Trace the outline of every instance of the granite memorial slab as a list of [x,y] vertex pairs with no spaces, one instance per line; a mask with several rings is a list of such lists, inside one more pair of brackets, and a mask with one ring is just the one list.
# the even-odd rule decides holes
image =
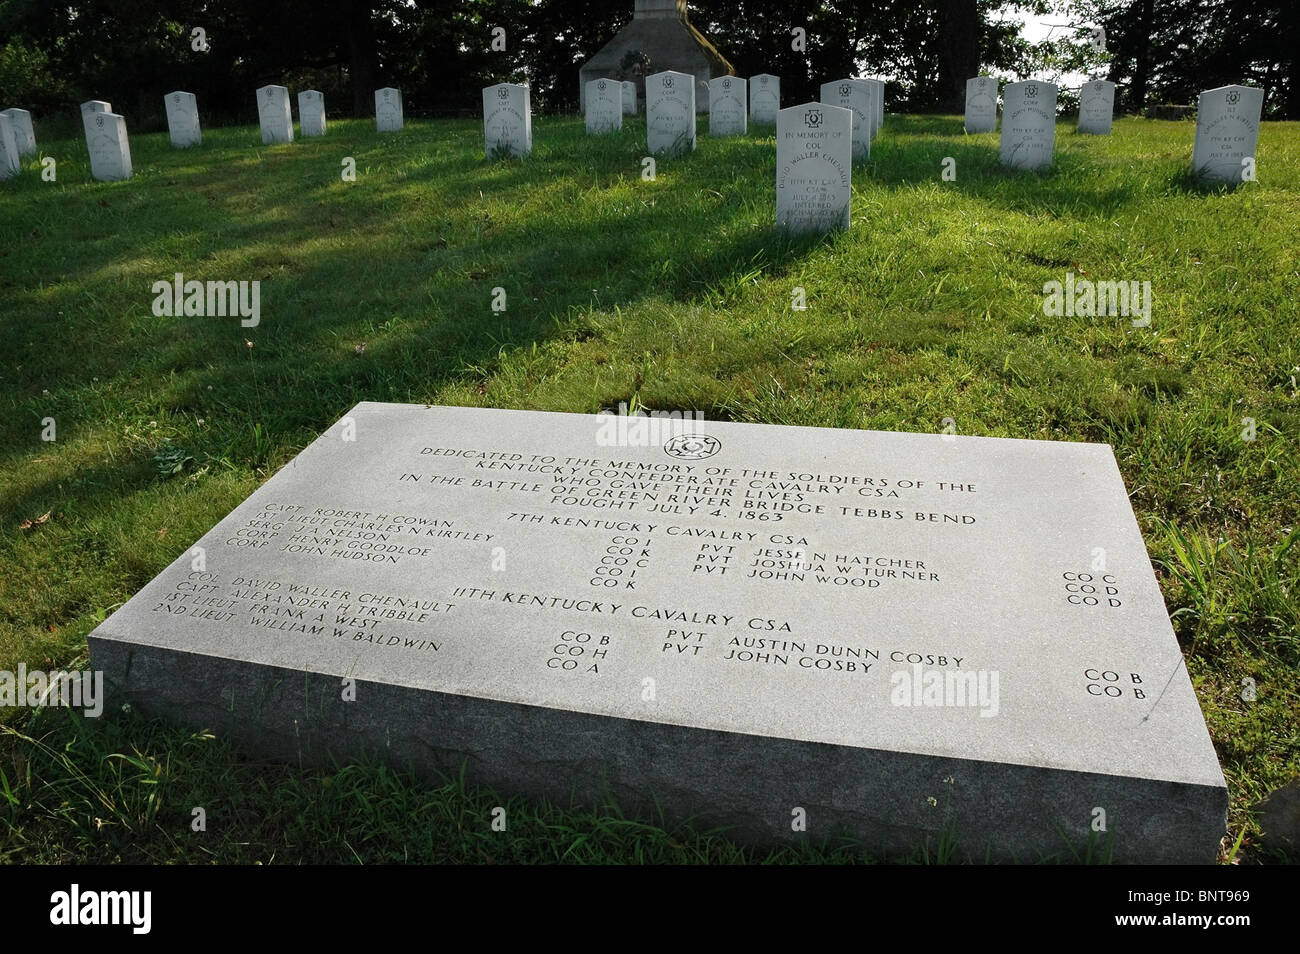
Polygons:
[[133,173],[128,137],[124,117],[113,113],[96,111],[89,115],[87,141],[92,177],[100,181],[116,181],[130,178]]
[[750,111],[749,120],[755,123],[775,125],[780,107],[780,77],[770,74],[759,74],[749,78],[748,89]]
[[776,213],[778,227],[793,234],[829,231],[850,226],[851,184],[854,112],[850,109],[818,103],[807,103],[780,110],[777,124]]
[[291,143],[293,139],[293,127],[289,93],[285,86],[269,85],[258,89],[256,94],[262,143],[267,144]]
[[375,100],[376,126],[378,132],[393,132],[402,130],[404,125],[404,116],[402,92],[394,88],[384,88],[375,91],[374,96]]
[[972,134],[994,132],[997,127],[998,101],[998,81],[985,75],[967,79],[966,86],[964,125],[966,132]]
[[747,131],[748,110],[745,79],[734,76],[723,76],[711,80],[709,84],[710,109],[709,114],[709,135],[714,136],[744,136]]
[[1055,85],[1035,80],[1006,84],[1003,90],[1002,125],[1000,143],[1000,162],[1006,166],[1019,169],[1031,170],[1049,166],[1053,163],[1057,89]]
[[169,135],[173,147],[180,148],[201,144],[202,138],[196,96],[190,92],[176,91],[164,96]]
[[21,161],[12,121],[8,115],[0,112],[0,179],[7,179],[21,172]]
[[91,661],[115,694],[146,712],[227,734],[261,757],[318,762],[367,752],[430,772],[458,772],[505,793],[593,801],[612,793],[626,808],[730,826],[736,838],[765,842],[793,839],[791,813],[804,812],[810,836],[852,833],[870,853],[910,850],[946,831],[973,860],[1066,858],[1091,839],[1115,861],[1212,862],[1226,823],[1227,790],[1114,457],[1108,445],[555,413],[359,403],[89,635]]
[[1263,103],[1263,92],[1260,88],[1232,85],[1202,92],[1198,99],[1197,121],[1192,164],[1193,174],[1209,180],[1239,182],[1247,178],[1245,172],[1249,168],[1252,177]]
[[853,113],[852,134],[852,155],[854,160],[869,158],[875,120],[876,89],[865,80],[845,79],[823,84],[820,91],[820,99],[822,103],[850,109]]
[[503,83],[483,89],[484,128],[486,153],[489,158],[499,155],[518,157],[529,155],[532,147],[530,94],[528,86]]
[[326,119],[323,101],[323,95],[320,91],[312,90],[303,90],[297,95],[299,115],[300,132],[303,137],[314,137],[326,135]]
[[619,131],[622,127],[624,93],[621,82],[614,79],[600,78],[587,82],[584,99],[585,107],[585,129],[587,134],[602,134]]
[[648,151],[652,154],[678,154],[694,150],[696,146],[696,113],[694,76],[674,71],[664,71],[645,77]]
[[637,102],[638,98],[636,84],[632,81],[622,81],[621,85],[622,89],[622,111],[624,115],[636,115],[637,111]]
[[9,117],[19,156],[35,156],[38,152],[31,113],[27,110],[19,108],[9,108],[2,112]]
[[1115,83],[1105,80],[1093,80],[1082,84],[1080,91],[1079,116],[1077,129],[1079,133],[1101,135],[1109,135],[1112,127],[1114,109]]

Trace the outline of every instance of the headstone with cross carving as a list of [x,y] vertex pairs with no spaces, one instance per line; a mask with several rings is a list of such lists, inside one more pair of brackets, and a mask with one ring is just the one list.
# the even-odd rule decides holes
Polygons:
[[750,78],[748,85],[749,107],[749,120],[754,123],[775,125],[780,107],[780,77],[770,74],[759,74]]
[[877,89],[871,84],[863,80],[853,79],[845,79],[822,84],[820,102],[849,109],[853,111],[852,152],[854,160],[869,158],[876,117],[876,105]]
[[314,90],[304,90],[297,95],[298,102],[300,131],[303,137],[311,137],[324,136],[326,129],[326,120],[322,92]]
[[648,149],[651,154],[677,154],[694,150],[696,145],[696,112],[694,80],[690,75],[673,71],[665,71],[646,77],[646,112]]
[[403,95],[400,90],[393,88],[384,88],[375,91],[376,128],[378,132],[391,132],[400,131],[404,125]]
[[165,95],[166,115],[171,143],[176,148],[184,148],[202,143],[202,138],[196,96],[190,92],[176,91]]
[[602,134],[621,130],[623,113],[623,86],[619,80],[608,78],[599,78],[588,82],[585,97],[585,127],[587,134]]
[[964,120],[964,129],[969,134],[986,133],[995,131],[997,127],[998,101],[998,81],[990,76],[979,76],[967,79]]
[[1031,170],[1050,166],[1053,161],[1056,112],[1057,86],[1036,80],[1007,84],[1003,91],[1003,109],[1000,145],[1000,160],[1003,165],[1013,168]]
[[743,78],[732,76],[723,76],[711,80],[709,84],[709,135],[714,136],[744,136],[747,131],[747,84]]
[[532,146],[530,92],[528,86],[503,83],[483,89],[485,149],[489,158],[499,156],[520,157],[530,154]]
[[854,111],[843,107],[812,102],[779,111],[777,124],[776,213],[778,227],[792,234],[827,231],[850,226],[850,214]]
[[258,89],[256,94],[262,142],[266,144],[289,143],[293,142],[293,127],[291,109],[288,91],[285,86],[269,85]]
[[95,112],[89,118],[87,140],[92,176],[99,181],[112,181],[128,179],[132,176],[132,164],[124,117],[110,112]]
[[1115,83],[1105,80],[1091,80],[1081,85],[1079,107],[1078,132],[1088,134],[1109,135],[1111,131],[1114,111]]
[[1197,125],[1193,153],[1192,168],[1194,174],[1205,179],[1229,182],[1242,182],[1253,178],[1264,92],[1260,88],[1231,85],[1202,92],[1198,100]]

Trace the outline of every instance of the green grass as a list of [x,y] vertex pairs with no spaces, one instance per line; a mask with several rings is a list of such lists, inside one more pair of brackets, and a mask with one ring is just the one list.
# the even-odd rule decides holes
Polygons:
[[[80,141],[41,142],[58,163],[56,182],[42,182],[37,161],[0,186],[0,669],[85,664],[85,634],[359,399],[591,412],[626,401],[735,421],[938,432],[949,417],[961,434],[1109,442],[1114,446],[1230,787],[1237,858],[1267,859],[1246,808],[1300,772],[1298,477],[1300,126],[1265,123],[1258,148],[1258,181],[1230,191],[1188,179],[1193,125],[1122,118],[1109,138],[1080,136],[1062,122],[1052,171],[1020,174],[998,167],[996,135],[963,136],[956,118],[890,116],[870,160],[856,168],[852,230],[822,239],[789,240],[773,232],[774,140],[769,127],[740,140],[701,139],[693,156],[659,162],[655,182],[642,181],[643,121],[612,137],[586,138],[579,118],[537,118],[530,159],[486,163],[478,121],[418,121],[381,138],[367,121],[331,121],[328,137],[265,148],[252,127],[206,130],[202,147],[174,152],[163,133],[132,138],[136,178],[111,185],[91,181]],[[660,831],[605,814],[518,803],[517,838],[492,840],[479,821],[495,796],[458,784],[433,789],[375,765],[322,773],[242,761],[219,741],[118,713],[94,723],[9,711],[0,715],[0,858],[16,861],[112,860],[347,861],[757,860],[714,834]],[[1045,317],[1042,284],[1071,272],[1093,279],[1152,282],[1152,327],[1135,329],[1126,318]],[[260,280],[262,320],[154,317],[152,284],[178,271],[195,279]],[[775,852],[767,860],[841,860],[843,848]],[[209,834],[190,837],[191,806],[209,806]],[[357,182],[340,181],[343,157],[356,158]],[[940,181],[943,157],[956,159],[957,181]],[[41,442],[42,419],[55,419],[58,441]],[[493,288],[506,289],[507,311],[491,311]],[[806,289],[807,311],[790,309],[795,286]],[[1256,682],[1256,701],[1240,698],[1245,677]]]

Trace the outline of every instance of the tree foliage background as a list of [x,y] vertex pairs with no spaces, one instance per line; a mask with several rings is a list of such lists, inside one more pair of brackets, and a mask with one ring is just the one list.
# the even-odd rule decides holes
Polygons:
[[[207,124],[255,121],[254,89],[268,83],[323,90],[332,113],[371,114],[375,87],[401,87],[410,115],[478,115],[480,88],[503,80],[529,82],[535,110],[553,112],[576,109],[578,68],[631,18],[632,0],[221,0],[0,0],[0,106],[19,105],[42,114],[71,110],[84,99],[107,99],[120,112],[161,118],[163,93],[180,88],[197,93]],[[1158,102],[1192,103],[1198,90],[1243,81],[1265,88],[1267,117],[1300,119],[1300,0],[1021,0],[1018,6],[995,0],[729,0],[691,4],[691,19],[742,75],[777,73],[788,101],[814,97],[825,77],[876,75],[890,77],[890,109],[959,112],[966,78],[983,71],[1008,80],[1078,73],[1108,77],[1120,84],[1122,101],[1131,110]],[[1050,15],[1063,26],[1046,41],[1032,46],[1019,36],[1017,10]],[[791,28],[807,30],[807,52],[791,49]],[[190,33],[199,26],[207,33],[208,51],[193,50]],[[1105,49],[1098,49],[1085,25],[1105,29]],[[505,29],[505,51],[491,49],[495,27]]]

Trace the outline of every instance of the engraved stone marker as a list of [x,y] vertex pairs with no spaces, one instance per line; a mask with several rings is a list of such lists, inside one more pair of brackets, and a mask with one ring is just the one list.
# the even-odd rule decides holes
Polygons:
[[11,119],[6,113],[0,112],[0,179],[8,179],[21,171],[21,161]]
[[648,148],[651,154],[675,154],[694,150],[696,145],[696,115],[694,78],[690,75],[673,71],[665,71],[645,77]]
[[122,116],[108,112],[97,112],[90,113],[87,141],[92,177],[101,181],[115,181],[131,178],[133,170],[125,121]]
[[746,80],[735,76],[723,76],[711,80],[709,84],[709,135],[714,136],[744,136],[747,131],[747,107]]
[[817,103],[807,103],[779,111],[777,126],[776,213],[778,227],[793,233],[822,232],[850,226],[851,179],[854,113],[851,109]]
[[749,120],[755,123],[775,124],[780,106],[780,77],[770,74],[759,74],[750,78],[748,92],[750,109]]
[[202,139],[196,98],[194,94],[181,91],[176,91],[165,95],[166,114],[171,144],[178,149],[201,144]]
[[1078,126],[1078,133],[1109,135],[1111,131],[1114,108],[1115,83],[1104,80],[1092,80],[1081,85]]
[[9,108],[2,112],[9,117],[19,156],[35,155],[38,153],[31,113],[25,109],[17,108]]
[[112,110],[111,104],[105,101],[92,101],[83,102],[80,107],[83,121],[83,129],[88,143],[91,135],[91,122],[95,114],[100,113],[110,113]]
[[1003,165],[1027,170],[1050,166],[1053,161],[1057,86],[1044,82],[1031,80],[1006,85],[1003,90],[1003,108],[1000,147],[1000,160]]
[[262,140],[264,144],[289,143],[293,142],[293,129],[291,109],[288,91],[286,87],[274,85],[268,85],[257,90],[256,94]]
[[326,120],[322,92],[314,90],[306,90],[300,92],[297,97],[298,101],[300,132],[303,137],[325,136],[326,126]]
[[883,124],[884,111],[883,107],[885,96],[885,81],[878,79],[865,77],[862,81],[872,86],[875,106],[875,113],[871,131],[871,138],[875,138]]
[[600,78],[587,82],[584,99],[585,105],[585,127],[587,134],[602,134],[621,130],[623,113],[623,88],[620,81],[607,78]]
[[400,131],[404,125],[403,97],[400,90],[393,88],[385,88],[374,91],[377,132],[391,132]]
[[852,146],[853,160],[869,158],[873,127],[875,122],[875,105],[876,89],[866,81],[854,79],[844,79],[821,85],[820,99],[822,103],[850,109],[853,113]]
[[[1122,862],[1212,861],[1226,824],[1227,791],[1112,451],[1105,445],[689,421],[634,433],[634,418],[360,403],[89,635],[91,662],[110,688],[143,711],[229,734],[262,757],[319,762],[368,750],[417,768],[456,772],[506,793],[594,801],[608,790],[630,811],[647,811],[657,797],[669,817],[735,826],[734,835],[759,841],[792,840],[791,806],[806,808],[812,833],[848,829],[869,853],[913,849],[947,827],[966,857],[1032,861],[1069,855],[1094,836]],[[1105,807],[1105,835],[1092,831],[1097,807]]]
[[485,147],[488,158],[499,152],[515,157],[528,155],[531,151],[531,120],[530,93],[527,86],[504,83],[485,88],[483,92]]
[[966,132],[971,134],[993,132],[997,127],[998,81],[985,75],[968,79],[966,85],[964,124]]
[[622,111],[624,115],[635,115],[637,112],[637,90],[635,82],[631,81],[622,81],[621,85],[622,89]]
[[1232,85],[1202,92],[1198,99],[1197,125],[1192,164],[1194,174],[1210,180],[1242,182],[1248,168],[1252,177],[1263,102],[1263,91],[1259,88]]

